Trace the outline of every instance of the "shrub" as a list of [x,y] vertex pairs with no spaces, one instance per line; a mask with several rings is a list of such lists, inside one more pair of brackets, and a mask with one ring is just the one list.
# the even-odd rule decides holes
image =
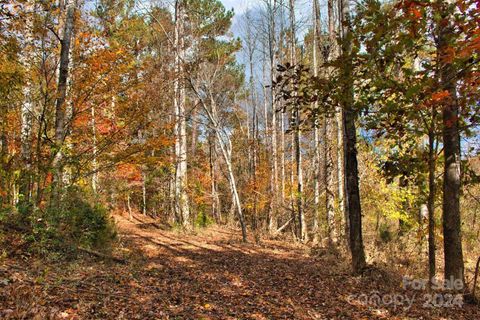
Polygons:
[[203,210],[201,211],[200,211],[195,220],[195,227],[204,228],[208,227],[208,226],[213,224],[214,222]]
[[381,224],[379,230],[379,235],[382,242],[386,243],[390,242],[393,238],[392,232],[390,230],[389,226],[386,224]]
[[31,221],[32,231],[29,239],[35,243],[34,247],[42,253],[45,251],[57,251],[69,253],[74,252],[76,248],[80,247],[93,248],[102,250],[107,249],[116,237],[116,232],[114,224],[106,209],[99,205],[90,203],[83,192],[77,188],[71,188],[64,195],[58,206],[49,206],[46,211],[42,212],[38,210],[31,215]]

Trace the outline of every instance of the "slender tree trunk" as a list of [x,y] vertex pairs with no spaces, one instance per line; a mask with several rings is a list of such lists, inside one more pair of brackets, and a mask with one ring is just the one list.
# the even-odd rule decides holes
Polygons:
[[324,117],[323,132],[322,136],[324,137],[323,145],[324,147],[324,160],[323,167],[324,171],[323,173],[325,192],[325,204],[327,227],[328,233],[328,237],[330,244],[336,244],[337,240],[335,221],[334,199],[333,182],[333,165],[331,143],[330,145],[331,140],[328,138],[331,133],[331,124],[327,116]]
[[252,108],[252,130],[251,153],[251,177],[253,184],[253,198],[252,226],[255,231],[257,227],[257,220],[258,216],[257,207],[258,198],[257,181],[257,153],[258,123],[257,110],[254,96],[253,71],[253,54],[250,58],[250,73],[251,71],[250,80],[250,88],[251,90],[250,101]]
[[142,211],[143,215],[146,215],[147,213],[147,194],[146,185],[147,175],[144,169],[143,168],[142,177]]
[[[319,234],[319,225],[320,191],[320,168],[321,164],[320,151],[320,146],[319,117],[317,116],[314,125],[314,170],[313,174],[314,192],[314,207],[313,226],[312,230],[314,242],[318,242]],[[318,77],[318,61],[319,37],[321,33],[321,27],[320,10],[318,0],[313,0],[313,19],[314,25],[313,29],[314,33],[313,42],[313,66],[314,76]],[[315,101],[313,106],[314,110],[318,110],[319,106],[318,101]]]
[[196,107],[197,103],[195,103],[194,107],[191,113],[191,120],[192,118],[191,125],[192,129],[191,138],[191,151],[190,156],[193,160],[195,157],[197,147],[198,127],[196,120],[197,113],[197,109]]
[[211,185],[212,207],[212,214],[218,224],[220,221],[220,203],[218,193],[217,191],[215,165],[215,138],[213,134],[209,134],[209,163],[210,167]]
[[129,221],[132,221],[132,216],[131,199],[130,192],[128,192],[127,195],[127,207],[129,215]]
[[91,117],[92,139],[92,150],[93,154],[92,167],[92,171],[93,171],[91,183],[93,192],[96,196],[97,192],[98,181],[98,177],[97,148],[97,144],[96,123],[96,119],[95,104],[92,104],[91,109]]
[[174,102],[175,116],[175,159],[176,163],[175,178],[175,210],[177,219],[182,220],[177,222],[182,223],[183,227],[189,227],[189,201],[187,191],[187,146],[186,123],[186,115],[185,108],[186,100],[184,74],[185,44],[184,38],[185,36],[185,23],[186,19],[185,6],[186,4],[184,0],[177,0],[175,4],[175,62],[176,74],[174,86],[175,96]]
[[319,230],[320,200],[320,182],[319,184],[320,176],[320,168],[321,164],[320,157],[320,149],[319,132],[318,123],[316,123],[314,129],[314,168],[313,177],[314,199],[314,212],[312,230],[313,238],[313,242],[316,243],[318,242],[320,229]]
[[352,67],[351,54],[350,21],[349,0],[341,0],[342,34],[342,50],[344,61],[344,65],[342,69],[342,81],[344,85],[343,109],[344,147],[344,153],[346,180],[346,202],[349,216],[350,228],[349,232],[350,248],[352,259],[352,265],[354,273],[360,273],[366,266],[362,232],[362,217],[360,197],[357,153],[356,142],[357,144],[356,127],[357,113],[353,105],[353,81],[351,71]]
[[429,271],[429,280],[432,281],[436,274],[436,268],[435,253],[436,249],[435,242],[435,205],[436,185],[435,181],[436,161],[435,136],[432,128],[429,133],[429,144],[428,167],[429,173],[428,175],[429,187],[427,204],[428,212],[428,249]]
[[[280,121],[280,149],[281,147],[280,170],[281,187],[280,196],[280,204],[283,209],[285,206],[286,170],[285,163],[286,165],[286,156],[285,131],[285,123],[287,116],[283,108],[279,119]],[[283,0],[279,1],[280,22],[279,39],[278,46],[279,58],[281,63],[284,58],[284,52],[283,54],[284,44],[285,31],[284,24],[284,4]],[[281,105],[278,107],[282,107]]]
[[459,108],[456,93],[456,84],[454,80],[455,68],[451,63],[442,58],[445,53],[452,46],[451,39],[454,35],[453,24],[453,18],[446,7],[449,5],[448,1],[442,0],[438,0],[441,18],[438,24],[437,45],[438,50],[439,76],[441,88],[449,92],[449,96],[443,102],[442,108],[443,126],[444,164],[443,201],[443,223],[444,245],[445,272],[444,276],[446,280],[460,281],[462,284],[462,290],[465,282],[464,275],[464,266],[461,233],[460,201],[461,183],[461,164],[459,122]]
[[245,243],[247,240],[246,226],[239,194],[238,193],[236,181],[231,161],[230,153],[225,146],[218,130],[216,130],[217,139],[219,142],[220,148],[222,152],[226,165],[228,178],[232,194],[234,207],[236,208],[238,218],[241,226],[242,234],[242,238]]

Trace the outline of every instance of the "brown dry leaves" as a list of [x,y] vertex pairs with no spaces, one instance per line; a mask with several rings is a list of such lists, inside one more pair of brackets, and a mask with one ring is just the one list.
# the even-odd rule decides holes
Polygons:
[[373,269],[363,277],[354,277],[348,273],[348,266],[337,257],[326,255],[309,257],[304,248],[280,242],[266,241],[261,245],[241,244],[236,233],[230,230],[213,228],[196,235],[188,235],[165,231],[158,228],[153,221],[142,217],[133,223],[117,215],[118,224],[121,231],[123,248],[119,248],[117,253],[126,256],[129,262],[125,265],[85,256],[81,260],[67,264],[55,264],[17,256],[6,259],[0,263],[0,318],[11,319],[364,319],[469,319],[480,318],[480,309],[467,304],[461,309],[425,309],[419,299],[410,310],[406,311],[401,308],[377,308],[350,300],[349,296],[376,291],[386,294],[405,291],[390,281],[385,281],[386,274]]

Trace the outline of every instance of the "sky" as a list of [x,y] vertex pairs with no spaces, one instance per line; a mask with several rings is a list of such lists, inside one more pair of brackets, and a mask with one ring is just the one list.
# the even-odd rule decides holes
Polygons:
[[222,0],[222,2],[227,9],[229,9],[233,8],[237,16],[241,15],[248,8],[249,4],[251,5],[260,1],[258,0]]

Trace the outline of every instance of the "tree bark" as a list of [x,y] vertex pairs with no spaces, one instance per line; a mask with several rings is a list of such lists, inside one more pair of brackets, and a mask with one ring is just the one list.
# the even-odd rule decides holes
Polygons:
[[21,177],[19,187],[19,193],[23,196],[23,200],[28,202],[30,198],[32,173],[31,171],[32,145],[31,136],[32,138],[33,112],[34,105],[33,98],[32,89],[33,84],[31,80],[32,61],[33,39],[33,23],[35,7],[31,0],[25,2],[25,10],[27,14],[25,26],[25,41],[22,54],[20,59],[26,74],[25,78],[25,82],[22,88],[23,98],[23,102],[21,108],[21,157],[24,166],[21,173]]
[[65,15],[61,41],[60,60],[58,72],[58,78],[55,109],[55,149],[53,162],[52,164],[55,170],[53,188],[54,197],[58,199],[59,194],[63,177],[63,153],[62,149],[66,136],[65,121],[66,123],[66,105],[67,85],[69,74],[69,70],[71,47],[71,42],[74,25],[75,7],[76,5],[75,0],[67,0],[65,4]]
[[[328,118],[328,114],[325,114],[322,135],[324,148],[323,153],[324,151],[323,173],[325,198],[325,207],[328,235],[328,239],[331,244],[336,244],[337,240],[337,235],[335,223],[335,211],[334,204],[335,200],[334,195],[334,184],[333,177],[334,171],[333,160],[332,139],[329,137],[332,136],[332,120]],[[330,47],[329,58],[331,62],[337,57],[338,51],[337,53],[335,22],[333,8],[333,0],[328,0],[328,27]],[[330,70],[330,76],[333,76],[333,70]]]
[[449,5],[448,1],[438,0],[441,18],[438,24],[437,45],[438,67],[440,84],[442,89],[447,91],[450,95],[443,101],[442,110],[443,126],[444,164],[443,203],[443,223],[444,245],[445,272],[444,276],[446,280],[460,281],[464,286],[464,266],[461,233],[460,202],[461,174],[460,136],[459,129],[459,108],[456,95],[456,86],[452,76],[455,75],[455,69],[451,62],[447,62],[442,58],[445,53],[451,47],[451,39],[454,34],[452,21],[453,19],[447,6]]
[[93,154],[92,163],[92,171],[93,171],[91,183],[93,192],[96,196],[97,192],[98,180],[98,176],[97,147],[97,142],[96,123],[96,119],[95,104],[92,104],[91,109],[91,117],[92,139],[92,150]]
[[428,177],[428,181],[429,186],[427,203],[428,213],[428,249],[429,271],[429,280],[432,282],[436,274],[436,259],[435,232],[435,207],[436,185],[435,181],[436,161],[436,157],[435,138],[434,133],[432,128],[428,134],[429,140],[428,168],[429,172]]
[[277,128],[276,101],[276,95],[273,82],[276,77],[277,53],[276,28],[276,22],[275,24],[277,5],[277,1],[273,0],[273,7],[270,7],[269,42],[270,73],[270,100],[272,116],[271,126],[269,131],[271,138],[271,177],[270,182],[271,202],[270,206],[271,210],[269,217],[269,231],[272,233],[276,231],[276,224],[278,204],[278,168],[277,145],[276,126]]
[[218,224],[220,221],[220,202],[218,194],[216,181],[215,156],[215,138],[213,134],[209,134],[208,140],[209,142],[209,160],[210,170],[211,186],[212,208],[212,214]]
[[[297,236],[299,240],[306,242],[308,239],[308,234],[307,225],[305,220],[303,192],[303,171],[302,164],[301,141],[302,134],[300,126],[301,124],[301,114],[298,106],[294,106],[293,115],[295,123],[294,134],[294,153],[296,177],[297,178],[296,185],[296,202],[298,222],[298,227]],[[297,63],[296,58],[296,43],[295,39],[296,35],[295,20],[295,0],[289,0],[290,18],[291,40],[291,63],[294,67]]]
[[[312,232],[313,234],[313,241],[318,242],[319,235],[320,193],[320,168],[321,164],[320,147],[320,124],[319,122],[320,118],[317,114],[314,125],[314,170],[313,174],[314,192],[314,211]],[[313,29],[314,33],[313,42],[313,60],[313,66],[314,76],[317,77],[319,72],[318,67],[318,60],[319,44],[320,40],[319,37],[321,33],[321,27],[320,10],[318,0],[313,0],[313,19],[314,25]],[[314,110],[318,110],[319,106],[318,101],[315,101],[313,106]]]
[[362,216],[360,198],[358,167],[356,142],[357,144],[356,127],[356,122],[358,115],[354,108],[353,81],[351,71],[352,67],[351,52],[350,23],[349,0],[341,0],[341,28],[343,61],[344,65],[342,69],[342,80],[344,87],[344,96],[342,100],[343,114],[344,142],[344,155],[346,179],[346,206],[349,216],[349,234],[350,249],[352,257],[352,265],[354,273],[361,273],[366,265],[362,232]]
[[185,43],[185,22],[186,18],[185,7],[186,4],[184,0],[176,0],[175,5],[175,65],[176,71],[174,87],[175,96],[174,100],[175,122],[175,161],[176,165],[175,172],[175,216],[184,227],[188,228],[190,224],[189,219],[190,212],[189,207],[189,201],[187,191],[187,186],[188,182],[187,175],[187,145],[186,122],[186,114],[185,109],[186,99],[184,77]]

